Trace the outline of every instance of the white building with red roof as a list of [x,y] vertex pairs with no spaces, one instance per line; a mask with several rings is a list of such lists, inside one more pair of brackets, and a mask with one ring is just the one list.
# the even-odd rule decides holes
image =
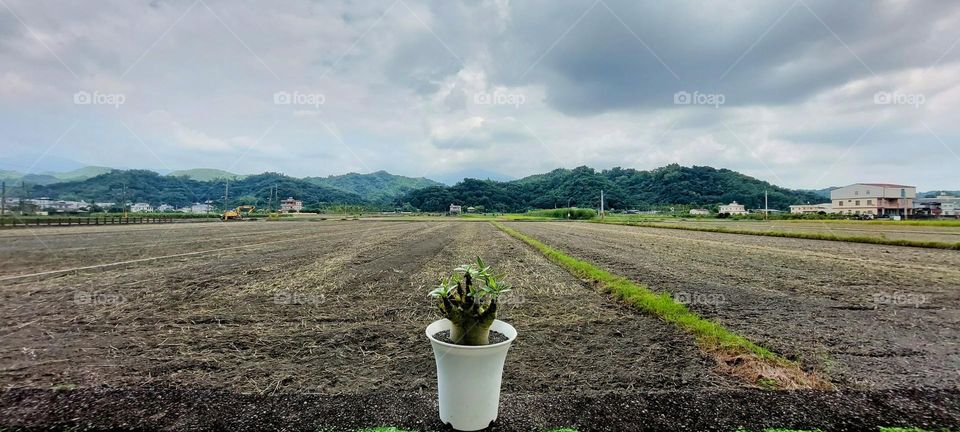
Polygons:
[[886,183],[858,183],[836,189],[831,192],[831,205],[833,212],[842,214],[857,215],[888,216],[908,216],[914,214],[913,208],[916,195],[916,186]]

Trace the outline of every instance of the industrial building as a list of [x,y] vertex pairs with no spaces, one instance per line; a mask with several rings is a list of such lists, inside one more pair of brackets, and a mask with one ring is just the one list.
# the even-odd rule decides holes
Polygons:
[[912,186],[886,183],[858,183],[836,189],[831,192],[831,206],[834,213],[853,215],[892,216],[909,216],[914,214],[914,200],[916,196],[916,187]]

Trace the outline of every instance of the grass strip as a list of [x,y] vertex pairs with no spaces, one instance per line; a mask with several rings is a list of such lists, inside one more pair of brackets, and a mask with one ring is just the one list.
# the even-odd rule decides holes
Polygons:
[[608,221],[592,220],[588,222],[596,223],[644,227],[720,233],[752,235],[802,239],[840,241],[847,242],[897,246],[960,250],[960,242],[955,243],[898,239],[890,239],[867,236],[842,236],[834,234],[773,231],[764,231],[744,229],[734,229],[723,227],[702,227],[640,222],[620,221]]
[[676,325],[685,332],[692,334],[701,350],[713,356],[721,370],[744,379],[760,387],[773,388],[833,388],[829,383],[820,378],[808,375],[800,369],[799,365],[762,347],[714,322],[704,318],[691,311],[683,304],[673,299],[669,293],[656,293],[646,286],[603,270],[589,263],[572,257],[532,237],[497,222],[490,222],[498,229],[538,250],[551,261],[563,267],[577,277],[592,281],[619,299]]

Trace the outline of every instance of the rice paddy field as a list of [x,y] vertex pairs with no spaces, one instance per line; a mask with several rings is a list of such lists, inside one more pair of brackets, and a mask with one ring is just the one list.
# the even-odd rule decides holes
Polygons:
[[780,233],[827,236],[852,239],[901,240],[920,243],[924,242],[960,245],[960,220],[945,220],[889,221],[882,220],[870,221],[836,220],[746,220],[663,218],[643,218],[618,216],[610,218],[611,222],[634,223],[648,226],[677,227],[695,230],[711,230],[756,233]]
[[[960,424],[960,254],[954,250],[574,222],[490,222],[480,219],[393,220],[383,217],[372,220],[312,220],[17,229],[0,231],[0,429],[208,429],[359,430],[389,426],[407,430],[446,430],[437,417],[434,360],[423,329],[439,316],[426,294],[440,275],[478,255],[505,275],[515,289],[504,298],[499,316],[520,331],[504,370],[500,417],[491,430],[762,430],[767,429],[878,430],[882,427],[952,428]],[[837,225],[877,235],[946,241],[960,237],[960,227]],[[733,347],[690,330],[689,317],[770,355],[743,355]],[[615,291],[623,283],[649,293],[682,313],[661,313]],[[818,230],[818,223],[783,223],[775,229]],[[558,253],[549,255],[523,238],[547,245]]]

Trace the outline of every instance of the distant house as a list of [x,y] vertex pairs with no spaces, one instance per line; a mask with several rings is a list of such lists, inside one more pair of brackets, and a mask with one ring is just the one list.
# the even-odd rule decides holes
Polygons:
[[793,205],[789,206],[791,214],[828,214],[833,212],[831,203],[823,203],[819,204],[813,204]]
[[689,209],[689,214],[695,216],[708,215],[710,214],[709,210],[705,209],[691,209],[690,211]]
[[84,201],[73,201],[57,200],[45,197],[34,199],[29,199],[24,202],[35,205],[38,209],[45,210],[51,210],[55,212],[70,212],[88,209],[90,205]]
[[462,208],[460,205],[450,204],[449,211],[450,214],[461,214],[462,212]]
[[157,205],[156,211],[159,212],[169,212],[176,211],[175,207],[171,205],[166,204],[162,204],[158,206]]
[[934,216],[943,216],[960,217],[960,197],[951,196],[941,192],[938,196],[931,198],[916,198],[914,201],[914,212],[918,214],[922,214]]
[[139,202],[131,205],[130,208],[130,212],[138,213],[145,212],[153,212],[153,207],[148,203]]
[[466,213],[474,213],[476,212],[476,208],[471,206],[472,207],[467,207],[466,211],[468,212]]
[[303,206],[302,201],[294,199],[293,197],[289,197],[280,203],[280,213],[289,213],[294,212],[298,213],[302,210]]
[[195,203],[185,212],[197,214],[209,213],[213,212],[213,205],[205,202],[206,203]]
[[737,215],[744,215],[748,213],[744,205],[734,201],[727,205],[720,205],[719,208],[718,213],[722,214]]

